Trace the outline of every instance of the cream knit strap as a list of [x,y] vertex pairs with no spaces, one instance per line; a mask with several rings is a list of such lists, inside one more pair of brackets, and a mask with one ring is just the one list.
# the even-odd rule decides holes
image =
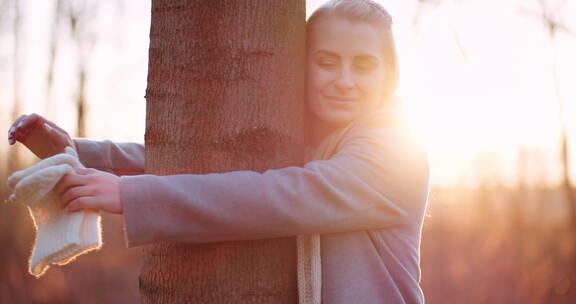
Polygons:
[[14,193],[9,197],[13,201],[26,204],[32,217],[36,232],[35,244],[29,262],[29,273],[39,278],[52,264],[64,265],[83,253],[100,248],[101,242],[100,213],[96,211],[84,210],[70,213],[61,209],[59,197],[53,190],[54,187],[66,173],[71,173],[74,167],[83,167],[79,161],[76,152],[69,146],[65,152],[45,159],[29,168],[16,172],[8,178],[8,186]]
[[316,234],[317,235],[301,235],[297,236],[297,264],[299,303],[302,304],[321,304],[321,270],[320,247],[320,235]]

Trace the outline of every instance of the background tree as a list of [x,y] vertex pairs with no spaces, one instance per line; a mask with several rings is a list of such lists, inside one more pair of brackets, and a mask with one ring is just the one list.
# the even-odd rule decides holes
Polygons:
[[[13,90],[13,105],[11,115],[11,120],[15,121],[20,115],[22,99],[20,95],[20,81],[21,75],[19,67],[20,60],[21,18],[21,12],[19,2],[18,0],[14,0],[13,3],[14,14],[13,25],[13,53],[12,57],[13,63],[13,78],[12,82]],[[9,161],[7,164],[8,172],[15,172],[20,161],[19,152],[19,147],[14,149],[11,149],[8,157]]]
[[558,74],[558,59],[556,43],[556,39],[559,32],[563,32],[569,34],[574,34],[561,20],[563,7],[565,6],[567,1],[563,0],[553,2],[548,0],[539,0],[540,11],[535,12],[522,10],[523,13],[540,20],[545,27],[551,43],[552,49],[552,74],[560,124],[560,157],[562,168],[562,187],[569,212],[569,223],[573,235],[576,239],[576,195],[573,188],[570,173],[571,166],[569,153],[568,132],[566,124],[566,117],[565,104],[562,97],[559,77]]
[[49,52],[48,69],[46,77],[46,99],[45,103],[44,112],[47,117],[51,116],[53,106],[52,101],[52,97],[54,82],[55,70],[55,66],[59,43],[59,39],[61,20],[63,13],[64,0],[56,0],[55,5],[53,12],[54,13],[53,20],[51,24],[51,29],[49,45]]
[[[77,84],[76,100],[75,104],[77,117],[77,124],[76,137],[86,137],[86,117],[88,105],[86,99],[86,95],[87,79],[89,75],[88,70],[92,46],[95,44],[95,35],[91,30],[90,26],[97,10],[98,2],[88,2],[85,0],[78,0],[74,1],[67,1],[62,8],[63,3],[57,3],[55,11],[55,23],[61,13],[61,9],[65,11],[65,18],[69,25],[72,40],[77,49],[76,53],[78,57],[76,62]],[[59,25],[55,24],[56,28]]]
[[[218,0],[193,1],[153,0],[152,5],[145,138],[147,172],[160,175],[184,173],[206,173],[239,170],[263,170],[301,163],[303,100],[303,77],[305,26],[305,1],[264,0],[252,1]],[[144,303],[172,303],[179,302],[212,303],[297,303],[296,258],[296,244],[294,236],[280,239],[199,244],[160,243],[152,246],[147,252],[140,279],[141,296]]]

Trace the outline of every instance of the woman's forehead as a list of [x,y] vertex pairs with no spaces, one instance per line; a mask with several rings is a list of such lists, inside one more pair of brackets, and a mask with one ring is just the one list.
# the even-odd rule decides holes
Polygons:
[[353,22],[341,17],[328,17],[317,21],[308,32],[308,43],[309,51],[314,52],[322,50],[337,53],[342,53],[342,55],[351,54],[349,55],[367,54],[378,55],[382,54],[384,41],[382,33],[374,25],[363,22]]

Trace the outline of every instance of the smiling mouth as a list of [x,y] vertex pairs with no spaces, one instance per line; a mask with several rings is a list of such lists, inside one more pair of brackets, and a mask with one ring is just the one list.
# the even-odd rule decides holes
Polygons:
[[345,104],[354,103],[358,101],[358,99],[347,98],[328,96],[323,96],[327,99],[332,102],[340,104]]

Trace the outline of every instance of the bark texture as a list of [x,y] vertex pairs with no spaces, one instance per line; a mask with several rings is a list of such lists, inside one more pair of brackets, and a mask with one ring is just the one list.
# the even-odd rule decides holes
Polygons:
[[[153,0],[150,41],[145,140],[147,173],[161,175],[187,173],[204,173],[246,170],[264,171],[268,169],[301,164],[302,159],[304,74],[305,1],[265,0],[241,1],[225,0],[183,1],[171,0]],[[141,299],[145,303],[297,303],[296,250],[295,237],[281,239],[240,241],[200,244],[159,243],[148,247],[140,278]]]

